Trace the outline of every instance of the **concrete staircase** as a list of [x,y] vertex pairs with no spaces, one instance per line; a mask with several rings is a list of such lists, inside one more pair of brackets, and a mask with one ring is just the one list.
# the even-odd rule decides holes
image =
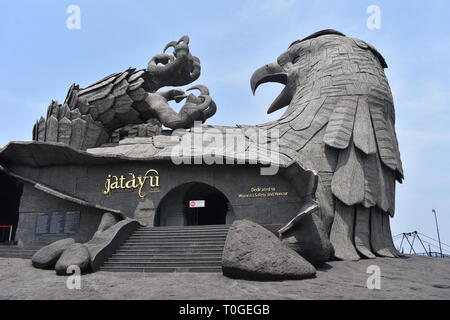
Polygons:
[[31,258],[35,252],[39,250],[42,247],[32,246],[24,247],[20,247],[16,245],[0,245],[0,257],[11,258],[16,258],[31,259]]
[[221,263],[224,246],[229,227],[226,225],[213,225],[209,226],[160,227],[150,228],[142,227],[135,232],[103,265],[100,270],[105,271],[128,272],[222,272]]

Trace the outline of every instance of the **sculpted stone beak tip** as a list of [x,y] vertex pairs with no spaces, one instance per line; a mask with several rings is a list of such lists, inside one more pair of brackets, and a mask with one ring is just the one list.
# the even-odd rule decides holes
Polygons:
[[[253,94],[255,95],[256,90],[261,84],[269,82],[275,82],[280,83],[286,85],[288,80],[288,75],[278,63],[274,62],[266,65],[260,68],[254,72],[251,78],[250,83]],[[286,87],[278,97],[277,97],[268,110],[268,113],[271,113],[289,104],[291,99],[289,92]]]
[[287,84],[287,74],[278,63],[274,62],[266,65],[260,68],[254,72],[251,78],[251,88],[254,95],[256,90],[260,84],[270,82],[276,82],[284,84]]
[[269,114],[282,108],[289,105],[292,99],[292,94],[290,91],[286,86],[283,90],[273,102],[269,108],[267,112],[267,114]]

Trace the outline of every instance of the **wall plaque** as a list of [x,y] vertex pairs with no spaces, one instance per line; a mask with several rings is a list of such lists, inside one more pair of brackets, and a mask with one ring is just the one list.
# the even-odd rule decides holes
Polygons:
[[38,213],[37,215],[36,226],[35,231],[36,235],[71,235],[79,233],[80,212],[74,211],[69,212],[54,212]]

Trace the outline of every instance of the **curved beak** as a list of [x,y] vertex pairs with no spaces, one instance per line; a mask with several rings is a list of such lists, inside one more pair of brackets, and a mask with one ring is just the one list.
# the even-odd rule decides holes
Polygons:
[[[253,94],[255,94],[257,88],[263,83],[271,82],[275,82],[287,85],[288,79],[288,75],[278,63],[274,62],[266,65],[260,68],[253,73],[250,83]],[[286,106],[291,102],[292,96],[286,88],[285,88],[272,104],[268,110],[269,114]]]
[[251,88],[254,95],[256,90],[260,84],[270,82],[276,82],[287,85],[287,74],[278,63],[274,62],[276,63],[271,63],[264,66],[260,68],[254,72],[251,78]]

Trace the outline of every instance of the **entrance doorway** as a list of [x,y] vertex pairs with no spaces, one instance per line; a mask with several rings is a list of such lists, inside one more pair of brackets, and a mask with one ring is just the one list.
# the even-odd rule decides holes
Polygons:
[[[176,187],[169,192],[161,201],[156,213],[154,224],[156,226],[182,226],[205,225],[214,225],[231,223],[234,217],[231,206],[227,198],[221,191],[214,187],[204,183],[193,182]],[[190,208],[189,203],[194,200],[203,200],[206,206],[199,208]]]
[[[185,204],[184,213],[186,220],[186,225],[203,225],[226,224],[226,217],[228,209],[228,199],[217,189],[206,184],[202,184],[195,184],[187,191],[183,201]],[[193,200],[205,200],[205,206],[200,208],[189,208],[189,202]]]
[[0,202],[1,206],[0,215],[0,242],[7,242],[10,240],[14,240],[18,222],[19,216],[19,211],[20,201],[22,194],[23,188],[23,184],[0,171]]

